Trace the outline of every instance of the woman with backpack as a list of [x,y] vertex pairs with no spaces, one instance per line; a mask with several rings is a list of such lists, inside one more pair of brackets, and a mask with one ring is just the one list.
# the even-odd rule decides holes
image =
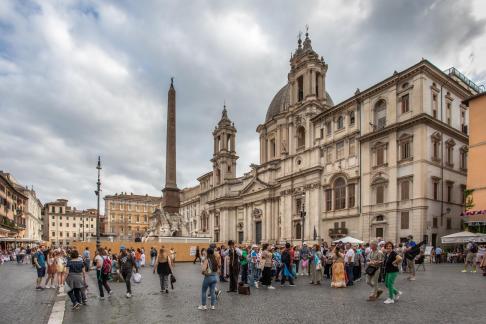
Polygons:
[[204,276],[201,293],[201,303],[198,307],[199,310],[208,310],[206,305],[207,301],[207,290],[210,289],[211,303],[211,309],[214,310],[215,308],[216,298],[215,289],[218,279],[218,273],[220,266],[218,260],[214,254],[213,248],[207,248],[207,258],[203,262],[201,267],[202,273]]
[[99,248],[98,252],[95,258],[96,272],[97,281],[100,294],[100,299],[104,299],[104,292],[103,287],[107,292],[109,298],[111,295],[111,289],[108,284],[108,280],[109,280],[112,269],[112,262],[108,256],[106,250]]
[[169,291],[168,288],[168,281],[169,275],[173,274],[173,266],[171,258],[165,249],[161,248],[157,257],[156,256],[155,265],[153,271],[154,275],[156,270],[159,276],[160,280],[161,293],[164,291],[167,295]]

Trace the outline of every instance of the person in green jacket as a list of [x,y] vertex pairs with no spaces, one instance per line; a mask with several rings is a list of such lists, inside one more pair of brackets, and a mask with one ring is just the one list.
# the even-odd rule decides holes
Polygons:
[[241,272],[241,281],[245,284],[247,284],[248,274],[248,246],[244,246],[243,250],[242,248],[242,253],[240,258]]

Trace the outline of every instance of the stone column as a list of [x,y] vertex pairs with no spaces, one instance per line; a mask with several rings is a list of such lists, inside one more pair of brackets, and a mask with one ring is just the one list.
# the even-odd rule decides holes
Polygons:
[[173,213],[177,213],[179,211],[180,203],[179,189],[177,188],[176,179],[176,92],[173,85],[173,80],[172,78],[168,96],[167,119],[166,157],[166,182],[163,190],[164,202],[164,211]]

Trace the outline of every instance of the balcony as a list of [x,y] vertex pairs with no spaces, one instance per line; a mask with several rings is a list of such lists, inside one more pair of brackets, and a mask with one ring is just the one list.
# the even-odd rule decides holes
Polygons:
[[344,237],[348,234],[348,232],[347,228],[330,228],[329,231],[329,236],[332,238],[336,238],[336,239]]

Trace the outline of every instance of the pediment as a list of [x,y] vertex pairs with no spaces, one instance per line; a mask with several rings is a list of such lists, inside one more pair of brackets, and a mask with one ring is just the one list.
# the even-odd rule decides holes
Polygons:
[[256,177],[255,176],[240,192],[240,194],[244,194],[249,193],[261,191],[266,189],[269,188],[269,185]]

